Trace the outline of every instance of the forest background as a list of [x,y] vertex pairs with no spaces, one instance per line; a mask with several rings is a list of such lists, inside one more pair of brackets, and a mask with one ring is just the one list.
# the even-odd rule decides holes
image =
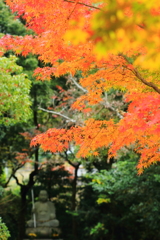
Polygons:
[[[26,0],[22,1],[7,0],[7,5],[2,0],[0,4],[1,50],[0,64],[1,68],[0,78],[1,84],[0,97],[1,165],[1,206],[0,215],[9,229],[11,235],[10,239],[23,239],[25,234],[25,223],[30,218],[31,204],[31,191],[33,185],[36,199],[40,189],[46,188],[49,194],[49,199],[55,202],[57,209],[57,217],[61,223],[62,233],[62,238],[70,240],[87,239],[146,239],[159,239],[159,226],[160,222],[159,211],[160,206],[159,201],[160,196],[159,189],[159,135],[160,125],[159,102],[159,59],[160,37],[159,33],[160,21],[160,3],[156,1],[108,1],[72,1],[62,0],[52,2],[43,0],[35,1]],[[27,164],[31,164],[32,168],[28,178],[20,180],[15,173]],[[14,177],[17,187],[13,191],[9,190],[9,183]],[[73,170],[72,174],[66,170],[64,163],[69,164]],[[85,171],[86,175],[78,175],[81,165]],[[9,175],[4,173],[9,168]],[[8,4],[14,13],[10,12]]]

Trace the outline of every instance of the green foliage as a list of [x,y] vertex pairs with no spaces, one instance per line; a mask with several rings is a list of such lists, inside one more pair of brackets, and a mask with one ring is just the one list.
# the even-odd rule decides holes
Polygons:
[[1,86],[0,93],[0,103],[1,101],[0,110],[0,124],[3,124],[7,125],[12,124],[17,122],[26,121],[30,118],[31,114],[31,112],[30,108],[31,102],[29,96],[29,92],[31,85],[31,84],[30,80],[28,80],[26,75],[22,73],[22,67],[18,66],[16,63],[17,58],[13,56],[9,57],[11,58],[1,57],[0,60],[0,66],[1,70],[0,75],[0,82]]
[[6,226],[2,221],[1,216],[0,218],[0,240],[7,240],[8,238],[9,236],[10,238],[10,234]]
[[0,198],[3,194],[4,190],[2,186],[0,186]]
[[[17,235],[18,217],[20,201],[20,197],[18,196],[17,196],[10,191],[3,189],[3,193],[0,196],[0,215],[5,223],[6,224],[11,236],[8,238],[11,240],[17,240]],[[0,239],[1,240],[1,237]]]
[[100,204],[105,203],[109,203],[111,201],[110,198],[106,198],[106,195],[102,194],[104,195],[102,195],[97,199],[97,203]]
[[107,233],[108,231],[109,230],[105,229],[104,224],[100,222],[98,222],[92,229],[91,227],[90,234],[91,236],[92,234],[94,240],[95,239],[102,237],[100,236],[103,235]]
[[33,33],[32,32],[31,30],[27,30],[23,24],[21,23],[19,19],[15,19],[15,16],[12,14],[11,13],[7,5],[6,6],[2,0],[0,2],[0,32],[6,34],[16,35],[20,35],[22,36],[28,33],[29,34]]
[[[3,187],[5,184],[5,183],[8,179],[11,172],[11,169],[13,169],[17,168],[20,163],[15,157],[16,157],[17,152],[23,152],[22,149],[27,149],[29,148],[29,144],[20,133],[23,132],[25,132],[28,125],[27,123],[18,123],[11,126],[10,125],[8,126],[0,125],[0,153],[1,151],[0,158],[0,183]],[[8,170],[5,175],[4,172],[3,174],[5,166],[6,168],[7,166]]]
[[[151,239],[158,240],[160,237],[159,231],[160,217],[159,213],[160,209],[160,195],[159,184],[160,180],[159,176],[160,172],[160,165],[153,166],[145,171],[143,175],[139,176],[137,175],[136,164],[136,155],[130,153],[127,158],[114,163],[109,171],[105,170],[100,170],[102,171],[90,175],[89,179],[93,180],[89,184],[92,188],[92,194],[89,192],[90,198],[89,202],[85,197],[81,203],[84,210],[87,209],[86,203],[91,207],[91,200],[94,210],[91,208],[84,214],[82,223],[85,219],[85,225],[92,229],[92,234],[95,233],[95,239],[99,240],[98,234],[101,224],[103,224],[105,230],[109,230],[105,233],[101,231],[101,239],[105,240],[107,238],[111,240],[132,240],[136,239],[149,240]],[[89,229],[85,229],[85,238],[91,239],[89,233]]]

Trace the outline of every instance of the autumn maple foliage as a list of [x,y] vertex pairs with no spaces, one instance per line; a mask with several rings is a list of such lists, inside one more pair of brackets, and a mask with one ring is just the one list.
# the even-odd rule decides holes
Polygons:
[[95,120],[90,113],[88,120],[87,117],[82,124],[73,126],[69,129],[50,129],[46,132],[35,137],[32,141],[32,145],[39,144],[45,150],[56,152],[66,150],[71,142],[80,147],[76,157],[85,157],[91,154],[97,155],[101,147],[109,147],[109,156],[116,156],[118,151],[126,147],[131,148],[140,154],[140,160],[138,165],[139,173],[143,172],[143,169],[160,160],[160,88],[159,78],[160,56],[160,0],[106,0],[102,1],[94,0],[51,0],[6,0],[6,2],[17,16],[25,19],[28,28],[34,29],[35,34],[23,37],[12,37],[7,35],[0,39],[1,47],[1,56],[7,49],[12,49],[18,54],[26,55],[30,53],[38,55],[39,59],[45,63],[49,63],[53,66],[35,69],[35,76],[40,80],[49,80],[52,75],[58,76],[67,75],[73,77],[79,70],[82,75],[77,84],[82,87],[84,94],[73,103],[72,108],[82,112],[88,107],[103,103],[106,108],[104,95],[112,88],[122,90],[125,94],[125,98],[129,105],[127,112],[118,114],[119,120],[116,124],[113,120]]

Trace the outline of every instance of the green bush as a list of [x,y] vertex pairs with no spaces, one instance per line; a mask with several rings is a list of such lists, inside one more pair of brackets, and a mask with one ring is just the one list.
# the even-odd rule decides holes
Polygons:
[[1,216],[0,218],[0,240],[7,240],[8,238],[9,236],[10,238],[10,234],[6,226],[2,221]]

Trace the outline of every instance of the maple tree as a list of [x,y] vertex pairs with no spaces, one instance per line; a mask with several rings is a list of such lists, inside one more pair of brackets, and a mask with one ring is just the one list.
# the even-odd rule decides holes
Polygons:
[[[159,140],[160,120],[159,107],[160,99],[159,95],[160,91],[159,80],[159,61],[160,35],[159,31],[160,23],[159,19],[160,15],[160,4],[158,0],[151,1],[147,0],[130,0],[124,1],[120,0],[104,1],[100,3],[96,0],[85,0],[79,1],[61,0],[57,1],[31,0],[6,0],[6,2],[17,15],[25,20],[28,27],[35,31],[35,35],[29,35],[22,37],[13,37],[7,35],[0,39],[2,56],[7,49],[12,49],[18,54],[25,56],[29,53],[38,55],[40,60],[47,64],[45,68],[36,68],[35,73],[36,79],[49,80],[52,75],[58,76],[67,74],[76,85],[83,90],[83,94],[73,103],[72,108],[82,112],[88,112],[87,116],[80,125],[76,125],[68,129],[51,129],[33,139],[32,145],[40,144],[43,149],[52,152],[67,150],[71,141],[80,146],[77,157],[85,157],[91,154],[98,155],[98,152],[101,147],[110,147],[109,156],[116,156],[119,150],[128,147],[135,149],[141,156],[138,167],[140,173],[151,164],[159,161]],[[124,91],[126,100],[129,104],[127,112],[119,113],[116,108],[114,110],[119,118],[118,122],[111,120],[97,120],[93,118],[91,108],[96,105],[103,104],[107,108],[111,107],[106,99],[106,93],[112,88]],[[81,72],[80,80],[76,82],[74,76],[78,71]]]

